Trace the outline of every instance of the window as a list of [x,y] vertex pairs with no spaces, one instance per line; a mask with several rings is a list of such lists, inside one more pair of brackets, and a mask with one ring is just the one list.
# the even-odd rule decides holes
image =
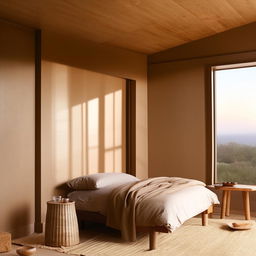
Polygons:
[[256,184],[256,63],[249,63],[249,64],[226,66],[212,67],[214,106],[214,111],[213,115],[214,119],[214,158],[215,182],[235,181],[242,184]]

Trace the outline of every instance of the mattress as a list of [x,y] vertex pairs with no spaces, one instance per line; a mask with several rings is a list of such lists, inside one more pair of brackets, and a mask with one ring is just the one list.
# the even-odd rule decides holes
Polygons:
[[[213,204],[218,204],[219,202],[215,193],[202,186],[192,186],[194,187],[189,187],[158,198],[157,202],[153,204],[145,200],[140,203],[136,211],[136,218],[140,226],[146,226],[150,223],[152,223],[152,216],[159,216],[156,218],[154,217],[154,222],[156,226],[160,226],[164,223],[169,224],[169,230],[173,231],[190,218],[199,214]],[[76,209],[79,210],[99,213],[106,216],[108,203],[108,198],[113,189],[120,185],[113,185],[103,188],[95,190],[74,191],[67,196],[72,200],[76,202]],[[151,213],[146,215],[145,212]],[[160,209],[161,214],[158,213]]]

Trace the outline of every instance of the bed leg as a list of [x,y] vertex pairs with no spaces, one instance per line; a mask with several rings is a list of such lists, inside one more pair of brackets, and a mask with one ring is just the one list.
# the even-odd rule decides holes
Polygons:
[[156,248],[156,238],[157,234],[156,231],[152,230],[149,232],[149,250],[155,250]]
[[206,211],[202,212],[202,224],[203,226],[207,226],[208,224],[208,214],[211,214],[213,211],[213,206],[210,206]]
[[206,211],[202,213],[202,226],[207,226],[208,224],[208,214]]

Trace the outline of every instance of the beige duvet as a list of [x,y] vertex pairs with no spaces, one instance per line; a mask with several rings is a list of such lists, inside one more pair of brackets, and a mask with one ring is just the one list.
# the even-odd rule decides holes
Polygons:
[[163,226],[167,227],[169,231],[173,231],[185,221],[207,209],[210,205],[219,203],[219,202],[215,194],[206,188],[204,183],[196,180],[173,177],[158,177],[144,180],[130,184],[120,186],[112,191],[110,198],[107,215],[107,225],[114,228],[121,230],[124,240],[133,241],[136,239],[136,226]]

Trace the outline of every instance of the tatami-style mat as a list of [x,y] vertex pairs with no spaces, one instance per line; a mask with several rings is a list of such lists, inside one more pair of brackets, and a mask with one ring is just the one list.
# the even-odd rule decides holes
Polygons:
[[[201,226],[201,218],[193,218],[184,224],[172,234],[159,234],[157,237],[157,249],[153,251],[148,251],[148,236],[140,234],[136,242],[130,243],[123,243],[120,237],[120,233],[100,226],[87,228],[80,235],[80,244],[69,248],[58,248],[57,250],[68,254],[72,254],[90,256],[119,256],[154,255],[193,256],[203,255],[212,256],[256,256],[256,227],[245,231],[234,231],[228,228],[226,223],[235,222],[231,220],[209,219],[209,225],[205,227]],[[39,247],[43,246],[43,237],[39,235],[33,235],[25,238],[15,240],[14,243],[25,244],[34,244]],[[42,247],[52,249],[57,248]]]

